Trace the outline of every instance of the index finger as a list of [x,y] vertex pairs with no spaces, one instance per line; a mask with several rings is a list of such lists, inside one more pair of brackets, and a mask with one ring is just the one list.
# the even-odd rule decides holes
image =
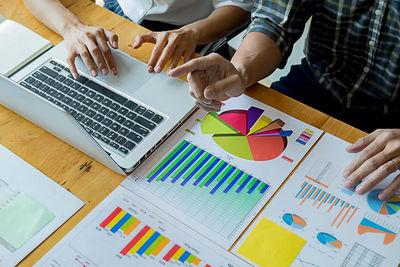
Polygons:
[[74,61],[75,63],[75,59],[77,55],[78,54],[74,51],[72,52],[70,52],[67,58],[67,62],[70,68],[70,70],[75,79],[78,78],[78,74]]
[[115,63],[112,55],[111,50],[108,45],[104,35],[100,35],[102,36],[97,36],[96,40],[102,52],[102,53],[106,60],[108,66],[112,74],[116,75],[117,73],[117,71]]
[[215,64],[214,60],[208,56],[202,57],[191,60],[180,66],[169,71],[168,75],[173,77],[177,77],[193,72],[197,70],[204,70]]

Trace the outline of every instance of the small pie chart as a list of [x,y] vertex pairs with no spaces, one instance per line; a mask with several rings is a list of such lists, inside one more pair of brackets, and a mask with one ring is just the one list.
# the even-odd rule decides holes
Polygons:
[[282,217],[283,221],[288,225],[294,228],[299,229],[303,229],[307,224],[305,220],[299,216],[295,214],[285,213]]
[[282,128],[285,124],[280,118],[273,120],[263,115],[264,110],[256,107],[251,107],[247,110],[228,110],[220,114],[213,112],[208,113],[202,120],[201,130],[203,134],[211,134],[214,141],[222,148],[226,151],[238,157],[249,160],[256,161],[266,161],[274,159],[281,155],[287,146],[287,138],[294,132],[290,130],[283,130]]
[[337,238],[332,235],[328,234],[329,233],[320,232],[319,234],[318,232],[317,238],[319,242],[328,247],[335,248],[341,248],[342,246],[342,242],[337,239]]
[[382,190],[383,189],[375,189],[368,194],[367,201],[370,208],[377,213],[381,214],[382,215],[392,215],[397,213],[400,209],[400,197],[396,196],[388,200],[384,201],[379,200],[378,196]]

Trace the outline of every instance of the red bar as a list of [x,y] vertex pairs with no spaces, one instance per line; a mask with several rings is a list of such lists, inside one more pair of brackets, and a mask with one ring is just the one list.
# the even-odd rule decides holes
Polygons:
[[176,244],[171,248],[171,249],[163,258],[167,263],[175,253],[179,250],[180,246]]
[[100,227],[105,228],[116,216],[120,213],[122,209],[119,207],[118,207],[103,221],[100,225]]
[[208,264],[206,264],[205,267],[212,267]]
[[147,226],[148,225],[144,226],[142,230],[132,239],[132,241],[127,244],[120,253],[125,256],[134,245],[147,233],[150,228],[151,227]]

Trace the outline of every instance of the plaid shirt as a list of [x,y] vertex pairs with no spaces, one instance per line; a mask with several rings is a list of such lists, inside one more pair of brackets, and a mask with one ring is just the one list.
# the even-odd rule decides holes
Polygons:
[[[305,49],[306,58],[316,77],[323,86],[348,108],[356,106],[362,107],[364,103],[356,100],[356,94],[366,95],[380,103],[400,103],[398,95],[400,84],[400,0],[255,0],[252,12],[252,21],[247,32],[262,32],[274,40],[280,49],[282,56],[282,61],[279,67],[284,67],[294,44],[301,36],[306,22],[312,17],[311,26]],[[373,108],[369,102],[369,108]]]

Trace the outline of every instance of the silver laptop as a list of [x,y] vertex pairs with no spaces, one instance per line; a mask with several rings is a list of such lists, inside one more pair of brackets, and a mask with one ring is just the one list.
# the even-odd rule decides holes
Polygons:
[[76,80],[72,77],[65,60],[67,53],[63,42],[49,50],[13,75],[10,79],[0,76],[0,104],[10,109],[90,156],[118,173],[123,174],[131,171],[169,135],[195,108],[192,100],[187,91],[187,84],[182,80],[169,77],[164,73],[154,74],[148,73],[146,65],[121,51],[113,50],[113,54],[118,70],[118,75],[92,77],[81,60],[76,58],[76,65],[80,76]]

